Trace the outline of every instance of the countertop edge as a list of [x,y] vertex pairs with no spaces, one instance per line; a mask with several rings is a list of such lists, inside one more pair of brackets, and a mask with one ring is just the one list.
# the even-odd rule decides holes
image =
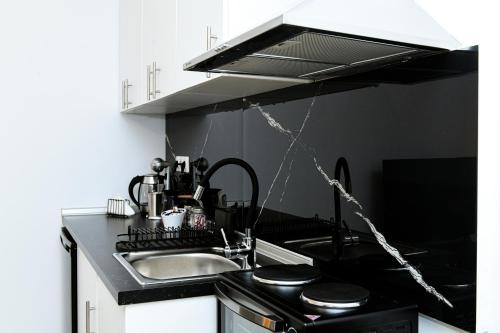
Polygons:
[[[213,276],[194,281],[182,281],[181,283],[161,284],[150,286],[141,286],[117,260],[116,264],[120,266],[129,281],[137,286],[130,290],[119,290],[110,279],[107,272],[103,270],[100,264],[96,261],[94,253],[88,249],[88,240],[83,239],[78,230],[75,229],[70,220],[73,216],[61,216],[62,222],[62,226],[66,228],[76,243],[77,249],[79,248],[86,257],[91,266],[119,306],[143,303],[179,299],[193,297],[205,296],[214,294],[214,282],[218,280],[218,276]],[[84,217],[89,218],[89,223],[92,223],[93,218],[107,218],[106,214],[87,214],[84,216],[78,215],[78,217]],[[94,223],[102,223],[100,221]]]

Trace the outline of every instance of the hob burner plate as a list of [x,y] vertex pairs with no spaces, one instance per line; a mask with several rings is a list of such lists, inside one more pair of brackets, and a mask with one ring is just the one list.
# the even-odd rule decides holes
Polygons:
[[261,283],[265,284],[285,286],[297,286],[307,284],[317,280],[321,278],[321,271],[313,266],[303,264],[299,265],[288,265],[283,264],[279,265],[275,265],[263,266],[255,269],[253,275],[253,279]]
[[344,310],[355,309],[367,303],[370,294],[368,290],[360,286],[350,284],[338,283],[319,283],[304,287],[301,297],[302,301],[308,305],[321,308]]

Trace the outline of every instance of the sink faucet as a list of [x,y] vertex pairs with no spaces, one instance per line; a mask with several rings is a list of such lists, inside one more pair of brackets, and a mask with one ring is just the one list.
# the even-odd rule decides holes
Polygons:
[[[343,249],[345,241],[344,236],[342,230],[342,223],[346,224],[342,219],[341,215],[340,198],[340,190],[335,186],[334,193],[334,203],[335,215],[334,220],[333,235],[332,240],[333,244],[334,258],[340,259],[343,254]],[[342,174],[343,172],[344,178],[344,188],[347,193],[351,195],[352,191],[350,172],[347,161],[344,157],[340,157],[336,163],[334,174],[335,179],[340,182]],[[351,235],[349,240],[353,241],[353,236]]]
[[255,249],[255,237],[253,233],[256,221],[257,205],[259,190],[258,180],[255,172],[251,166],[246,162],[237,158],[227,158],[217,162],[208,170],[203,178],[200,182],[193,196],[194,199],[200,202],[205,188],[209,185],[209,181],[213,174],[222,167],[228,165],[237,165],[243,168],[247,172],[250,177],[252,188],[252,192],[251,201],[247,217],[245,223],[245,234],[241,242],[233,246],[229,245],[223,230],[221,230],[226,245],[225,250],[226,257],[230,258],[246,256],[246,266],[250,267],[254,267],[256,258]]
[[[241,243],[237,243],[234,245],[230,245],[227,239],[223,228],[220,229],[225,245],[224,251],[226,258],[233,259],[239,258],[240,259],[248,259],[244,261],[244,269],[249,269],[254,267],[255,259],[255,248],[254,243],[255,243],[249,228],[245,229],[245,235],[242,239]],[[249,259],[250,256],[253,259]]]

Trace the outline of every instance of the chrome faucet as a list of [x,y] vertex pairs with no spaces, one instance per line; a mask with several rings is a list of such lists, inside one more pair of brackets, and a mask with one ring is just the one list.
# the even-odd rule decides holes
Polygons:
[[[225,243],[224,251],[226,258],[231,259],[248,259],[252,256],[255,257],[255,243],[250,228],[245,228],[245,234],[240,243],[237,243],[233,245],[229,245],[223,227],[220,230]],[[244,265],[243,269],[248,269],[253,267],[250,260],[244,260]],[[255,262],[255,258],[253,258],[253,262]]]
[[247,217],[245,223],[245,233],[240,243],[230,246],[222,228],[221,231],[225,244],[225,255],[229,258],[240,258],[244,257],[246,260],[245,268],[255,267],[256,256],[255,249],[255,237],[253,234],[256,222],[257,204],[259,189],[258,180],[255,172],[251,166],[246,162],[237,158],[227,158],[217,162],[208,170],[198,186],[193,196],[194,199],[200,202],[205,188],[209,185],[209,181],[212,176],[217,170],[226,165],[237,165],[243,168],[249,175],[252,185],[252,192],[251,201]]

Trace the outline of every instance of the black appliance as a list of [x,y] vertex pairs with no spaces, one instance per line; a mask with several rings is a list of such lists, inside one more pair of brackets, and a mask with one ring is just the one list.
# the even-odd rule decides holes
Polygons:
[[71,316],[71,333],[78,333],[77,328],[77,246],[75,242],[66,228],[62,226],[60,236],[60,240],[64,250],[68,253],[69,257],[70,282],[70,300],[71,308],[70,306]]
[[[257,333],[280,332],[294,333],[313,332],[374,333],[384,332],[399,333],[418,333],[418,315],[417,306],[410,303],[402,303],[373,291],[369,292],[370,296],[353,309],[333,310],[308,304],[303,298],[317,293],[317,288],[326,288],[331,283],[338,285],[340,281],[330,277],[325,277],[303,285],[279,285],[263,283],[255,279],[252,271],[241,271],[224,273],[220,281],[215,284],[216,294],[219,300],[219,333],[233,333],[246,332]],[[328,294],[328,289],[321,293],[322,297]],[[356,291],[364,291],[363,287],[358,287]]]
[[477,157],[461,157],[455,158],[411,159],[383,160],[384,208],[384,234],[389,238],[427,250],[427,254],[414,258],[420,262],[420,270],[428,283],[437,288],[454,305],[453,310],[421,290],[410,278],[404,276],[393,278],[383,275],[371,274],[371,281],[386,281],[387,291],[401,294],[411,298],[418,302],[420,312],[470,332],[475,332],[476,302],[476,252],[477,244],[476,237],[477,215]]
[[440,242],[453,240],[476,233],[477,189],[477,158],[464,158],[404,159],[383,161],[384,205],[384,229],[385,235],[391,238],[409,243],[434,242]]

